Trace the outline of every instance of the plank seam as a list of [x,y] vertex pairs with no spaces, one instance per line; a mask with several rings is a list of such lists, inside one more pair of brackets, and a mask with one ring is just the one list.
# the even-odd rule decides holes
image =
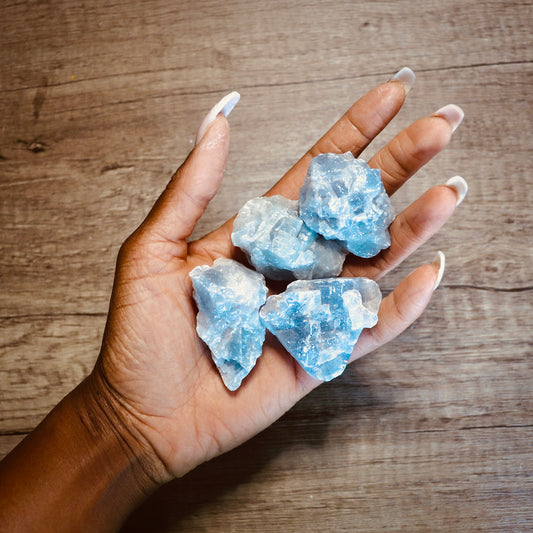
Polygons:
[[78,313],[40,313],[30,314],[12,315],[0,316],[0,320],[30,319],[37,318],[41,318],[45,319],[50,318],[80,317],[106,317],[108,313],[101,312],[89,313],[82,312]]
[[[133,76],[149,74],[163,73],[184,70],[180,67],[178,68],[152,70],[145,70],[112,74],[96,77],[77,80],[69,80],[65,82],[50,84],[45,84],[1,90],[0,94],[45,88],[61,87],[63,86],[126,76]],[[243,85],[239,86],[240,89],[250,89],[266,87],[281,87],[302,85],[312,83],[319,83],[352,80],[380,76],[390,76],[391,72],[378,72],[363,74],[355,76],[345,76],[317,79],[300,80],[280,83],[274,83]],[[475,63],[463,65],[453,65],[442,67],[427,68],[416,69],[418,73],[436,72],[461,69],[513,65],[532,64],[533,60],[524,60]],[[193,96],[215,94],[230,90],[229,89],[220,89],[201,91],[187,91],[176,93],[171,92],[164,95],[155,95],[152,97],[170,96],[168,95],[181,96]],[[131,103],[140,100],[122,101],[116,103]]]
[[[45,319],[50,318],[83,317],[106,317],[108,313],[106,312],[100,312],[90,313],[81,312],[79,313],[60,313],[52,314],[43,313],[0,316],[0,320],[34,319],[39,318]],[[525,292],[533,290],[533,286],[515,287],[508,288],[487,286],[478,286],[471,284],[444,284],[439,286],[440,289],[444,288],[449,289],[470,289],[483,291],[511,293],[521,292]],[[386,294],[393,291],[383,288],[382,292]]]
[[511,292],[509,293],[518,292],[525,292],[533,290],[533,285],[529,286],[517,287],[506,288],[500,287],[487,286],[470,284],[444,284],[440,286],[440,288],[459,289],[471,289],[484,291],[497,292]]

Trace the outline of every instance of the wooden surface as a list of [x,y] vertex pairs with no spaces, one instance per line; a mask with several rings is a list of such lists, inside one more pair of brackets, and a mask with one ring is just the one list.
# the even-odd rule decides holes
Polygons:
[[463,0],[387,1],[194,1],[144,0],[119,2],[25,1],[3,0],[0,5],[0,456],[4,455],[90,370],[99,349],[118,246],[144,216],[173,171],[190,149],[203,114],[226,92],[239,89],[243,98],[231,117],[232,151],[223,187],[196,230],[197,237],[218,225],[248,199],[264,192],[356,98],[406,64],[416,71],[418,80],[400,114],[367,154],[411,121],[447,103],[461,104],[467,115],[447,150],[433,161],[393,199],[399,210],[429,187],[459,173],[469,181],[470,193],[445,229],[382,283],[388,292],[403,275],[441,249],[448,259],[444,279],[424,316],[393,343],[353,365],[342,377],[316,390],[268,430],[235,451],[217,459],[157,492],[127,523],[124,532],[231,531],[527,531],[533,529],[532,274],[532,152],[532,2]]

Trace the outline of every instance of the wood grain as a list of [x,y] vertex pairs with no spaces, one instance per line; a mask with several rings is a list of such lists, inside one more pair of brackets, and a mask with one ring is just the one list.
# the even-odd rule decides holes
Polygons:
[[90,370],[99,350],[118,247],[145,215],[177,165],[188,154],[203,114],[226,92],[239,89],[243,98],[231,116],[232,149],[223,186],[194,232],[198,237],[229,218],[246,200],[267,190],[357,97],[407,63],[417,74],[417,82],[400,114],[366,152],[367,156],[415,119],[449,102],[460,104],[467,115],[448,148],[393,198],[399,210],[431,186],[459,173],[469,181],[469,195],[444,230],[382,282],[387,292],[409,271],[442,248],[448,258],[445,277],[425,315],[402,336],[373,355],[356,363],[344,376],[312,393],[277,423],[245,445],[160,490],[134,514],[123,531],[423,531],[526,531],[533,528],[532,440],[533,436],[531,310],[533,248],[527,243],[532,233],[533,178],[530,171],[533,64],[532,2],[452,0],[245,2],[133,0],[122,2],[26,1],[0,4],[0,270],[0,457],[6,454]]

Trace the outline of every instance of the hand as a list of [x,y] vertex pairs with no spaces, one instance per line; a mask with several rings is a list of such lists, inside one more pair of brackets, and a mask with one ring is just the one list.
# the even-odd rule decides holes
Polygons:
[[[104,402],[121,428],[121,436],[130,448],[143,457],[148,476],[157,483],[182,475],[201,463],[240,444],[272,423],[319,383],[307,375],[272,336],[267,335],[262,356],[239,390],[233,393],[225,388],[207,348],[196,334],[196,312],[189,273],[195,266],[212,263],[218,256],[234,257],[238,255],[231,242],[232,220],[202,239],[188,244],[186,240],[220,185],[229,149],[229,125],[222,113],[210,124],[197,145],[176,173],[144,222],[127,240],[120,250],[115,281],[101,354],[90,379],[100,403]],[[403,103],[408,87],[404,81],[392,80],[375,88],[353,105],[347,112],[268,193],[296,199],[311,158],[320,153],[351,151],[356,157],[397,113]],[[437,231],[453,213],[458,197],[453,187],[435,186],[396,217],[390,228],[392,246],[370,260],[348,256],[342,276],[364,276],[377,280],[399,264]],[[380,169],[386,190],[391,195],[420,168],[445,147],[463,115],[457,107],[449,106],[431,116],[420,119],[400,133],[369,161],[370,166]],[[395,338],[417,318],[428,304],[439,277],[439,264],[429,264],[420,267],[403,280],[381,303],[378,325],[362,333],[351,360],[372,351]]]

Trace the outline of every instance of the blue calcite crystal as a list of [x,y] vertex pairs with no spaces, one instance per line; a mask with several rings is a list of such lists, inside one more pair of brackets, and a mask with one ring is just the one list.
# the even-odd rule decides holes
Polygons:
[[284,280],[323,278],[336,276],[341,272],[346,253],[338,243],[326,240],[307,227],[298,215],[298,203],[281,196],[255,198],[247,202],[240,210],[234,222],[232,237],[233,243],[244,251],[253,266],[270,279]]
[[260,315],[267,327],[280,341],[287,350],[310,375],[317,379],[328,381],[341,374],[345,368],[362,329],[374,326],[377,322],[377,314],[381,300],[381,293],[377,284],[373,281],[366,278],[333,278],[307,281],[300,280],[290,283],[285,292],[268,298],[266,304],[261,308]]
[[372,169],[362,160],[357,159],[349,152],[344,154],[321,154],[312,159],[305,181],[300,191],[299,200],[300,216],[311,229],[329,239],[336,239],[348,250],[357,256],[366,258],[371,257],[390,246],[389,226],[394,219],[394,212],[383,186],[379,170]]
[[207,344],[224,383],[229,390],[236,390],[244,378],[254,366],[261,353],[265,335],[265,326],[259,317],[259,309],[266,302],[267,290],[263,276],[230,259],[218,258],[211,267],[205,265],[197,267],[190,272],[194,290],[194,297],[198,305],[197,332],[201,339]]

